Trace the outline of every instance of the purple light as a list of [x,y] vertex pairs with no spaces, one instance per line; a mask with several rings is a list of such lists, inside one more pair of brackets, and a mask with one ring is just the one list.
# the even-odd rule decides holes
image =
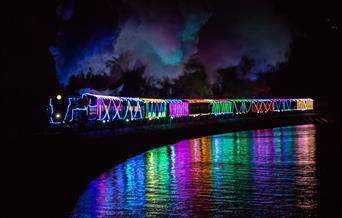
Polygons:
[[172,117],[178,117],[187,116],[189,115],[188,104],[187,102],[170,102],[169,105],[169,116]]

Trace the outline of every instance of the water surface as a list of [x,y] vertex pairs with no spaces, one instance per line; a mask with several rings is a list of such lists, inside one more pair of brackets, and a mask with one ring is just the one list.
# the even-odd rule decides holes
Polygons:
[[176,144],[162,147],[151,150],[127,160],[104,173],[88,185],[87,189],[80,197],[73,212],[73,217],[139,216],[173,216],[177,217],[200,216],[265,216],[269,217],[290,216],[299,216],[303,217],[316,216],[317,212],[317,186],[315,152],[316,147],[315,134],[316,130],[314,124],[297,126],[229,133],[182,141]]

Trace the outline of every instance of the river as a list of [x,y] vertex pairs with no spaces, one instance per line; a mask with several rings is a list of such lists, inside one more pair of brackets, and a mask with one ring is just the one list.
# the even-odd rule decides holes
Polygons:
[[295,126],[275,128],[222,134],[181,141],[175,144],[157,148],[131,158],[106,172],[90,183],[85,191],[80,197],[72,213],[72,217],[137,216],[224,216],[303,216],[315,216],[317,212],[318,197],[317,192],[318,183],[316,169],[316,127],[312,125]]

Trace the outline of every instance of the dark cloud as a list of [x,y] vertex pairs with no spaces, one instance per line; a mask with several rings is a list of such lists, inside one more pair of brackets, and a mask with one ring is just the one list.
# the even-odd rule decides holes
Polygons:
[[[271,2],[265,1],[244,1],[244,3],[228,3],[224,1],[155,1],[124,0],[120,1],[107,1],[96,3],[97,7],[85,7],[82,2],[75,3],[72,12],[70,8],[71,2],[60,7],[59,12],[64,19],[68,19],[64,24],[57,38],[57,44],[50,49],[55,58],[57,74],[61,84],[66,85],[70,76],[89,71],[95,74],[104,73],[110,73],[106,62],[111,58],[130,57],[125,67],[129,70],[140,64],[146,65],[145,76],[158,80],[165,78],[175,78],[182,74],[184,64],[191,59],[198,59],[206,68],[211,79],[215,78],[214,74],[217,69],[239,65],[243,56],[253,60],[253,64],[246,76],[252,79],[256,78],[259,73],[265,72],[279,64],[287,61],[292,34],[284,20],[274,13]],[[90,23],[89,17],[83,15],[87,14],[93,19]]]

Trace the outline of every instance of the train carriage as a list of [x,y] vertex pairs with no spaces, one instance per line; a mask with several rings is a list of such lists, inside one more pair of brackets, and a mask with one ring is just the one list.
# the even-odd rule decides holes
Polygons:
[[212,108],[211,110],[212,105],[210,103],[214,102],[214,100],[208,99],[184,99],[184,101],[188,102],[189,108],[189,116],[195,117],[198,116],[203,115],[210,115],[212,112]]
[[273,105],[272,99],[253,99],[252,101],[251,99],[252,104],[251,111],[253,113],[258,113],[256,114],[262,113],[266,113],[273,112],[274,108],[274,103]]
[[143,101],[145,108],[145,119],[153,119],[166,118],[167,114],[166,115],[167,109],[167,102],[163,99],[144,98],[141,98],[142,102]]
[[272,99],[273,102],[274,112],[279,112],[294,111],[296,107],[296,101],[292,99]]
[[252,108],[252,100],[248,99],[230,99],[230,102],[232,102],[232,106],[233,114],[235,115],[246,114],[250,113],[250,112]]
[[231,101],[227,99],[214,99],[211,103],[210,101],[211,107],[211,114],[216,116],[219,115],[232,115],[233,113],[233,105]]
[[189,103],[185,101],[178,99],[168,99],[164,100],[167,102],[167,113],[168,117],[173,118],[185,117],[189,116]]
[[295,99],[296,103],[296,107],[297,111],[305,111],[309,110],[309,111],[313,110],[314,106],[314,100],[309,98],[305,98],[301,99]]

